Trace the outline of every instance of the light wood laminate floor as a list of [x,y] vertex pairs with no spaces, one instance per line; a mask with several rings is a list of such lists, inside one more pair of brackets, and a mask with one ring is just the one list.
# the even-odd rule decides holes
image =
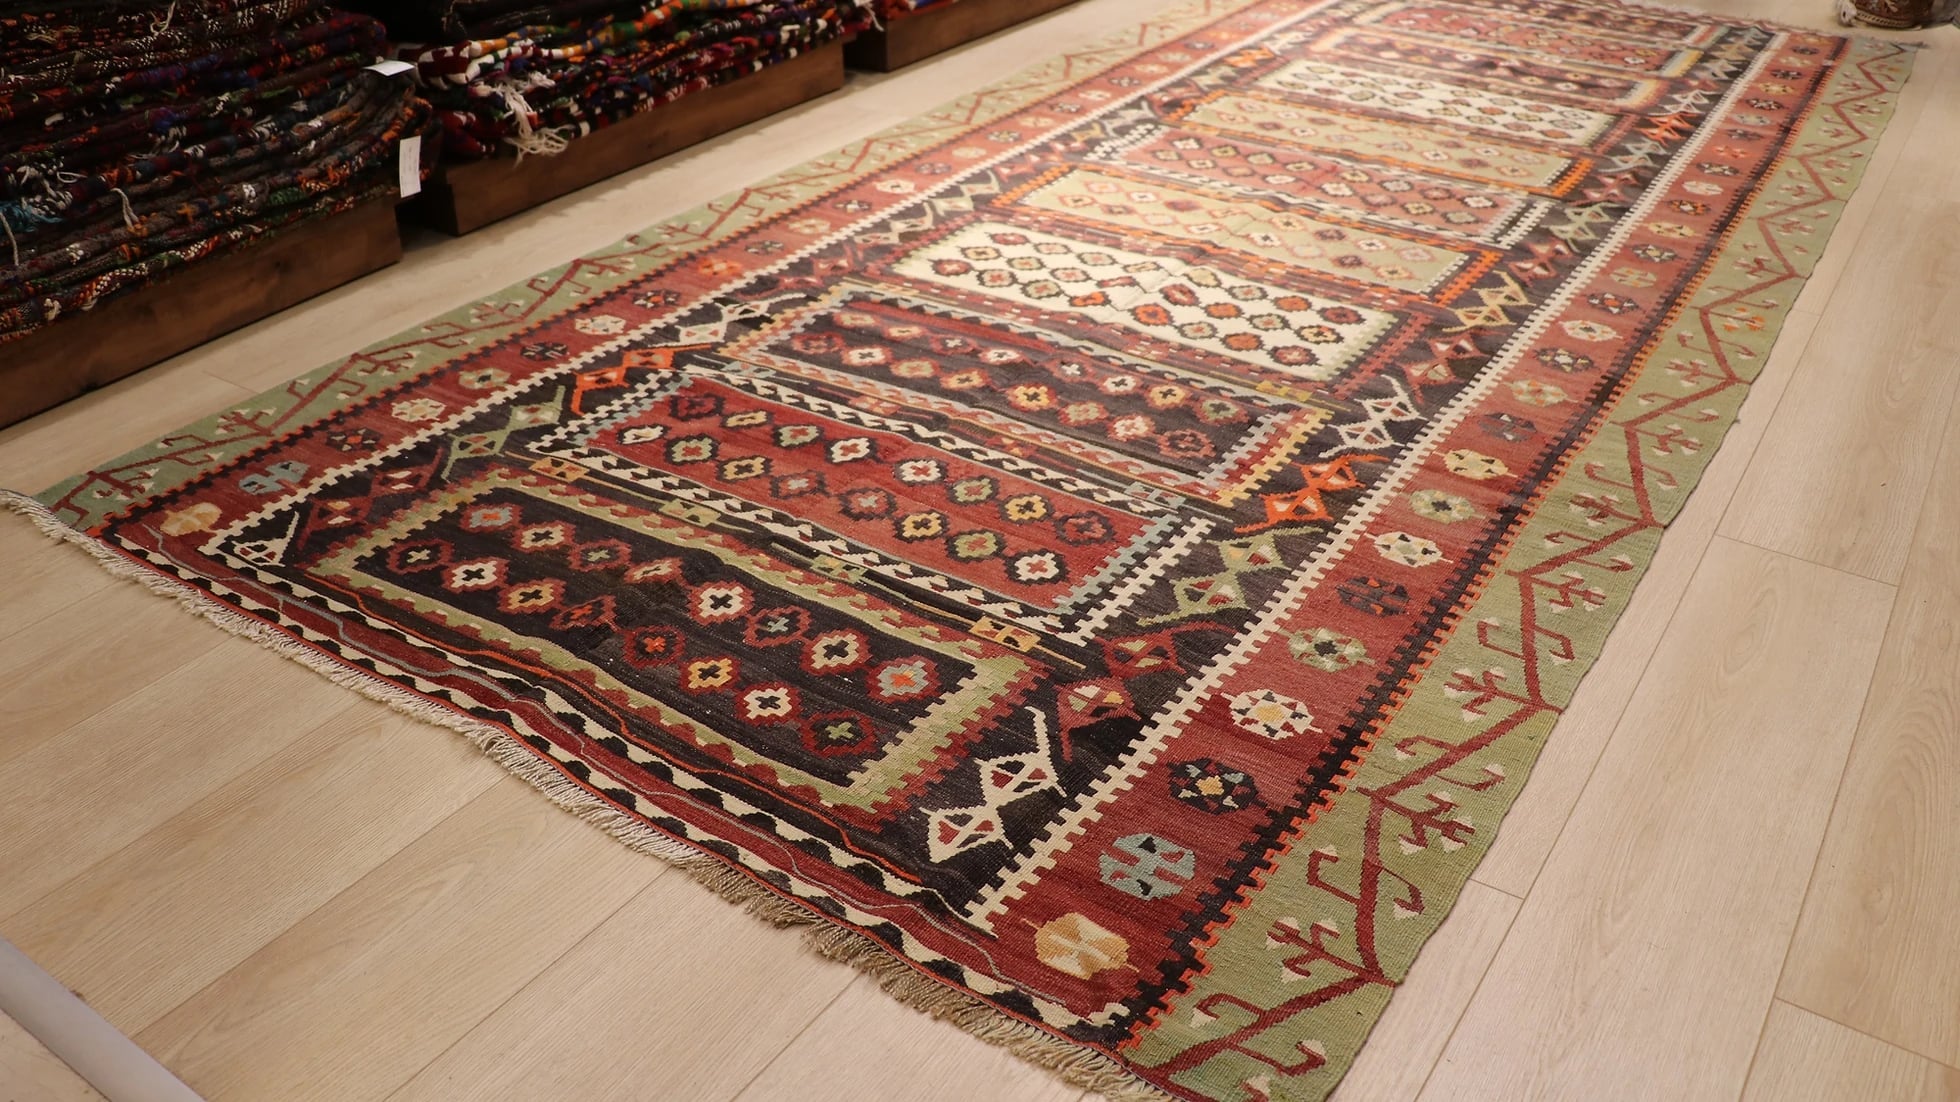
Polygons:
[[103,1102],[103,1097],[11,1018],[0,1014],[0,1102]]
[[[1339,1099],[1960,1100],[1960,601],[1960,31],[1930,35],[1898,117],[1741,417],[1566,717],[1462,902],[1424,954]],[[0,931],[213,1102],[305,1099],[1076,1102],[1082,1093],[888,999],[872,984],[552,806],[451,734],[401,718],[98,570],[84,556],[0,515]],[[314,366],[707,199],[1169,6],[1168,0],[1089,0],[1038,23],[890,77],[855,76],[846,91],[460,241],[418,241],[404,264],[0,434],[0,484],[30,491]],[[1710,0],[1722,12],[1828,26],[1828,0]],[[0,1028],[0,1075],[50,1075],[49,1098],[89,1097]]]

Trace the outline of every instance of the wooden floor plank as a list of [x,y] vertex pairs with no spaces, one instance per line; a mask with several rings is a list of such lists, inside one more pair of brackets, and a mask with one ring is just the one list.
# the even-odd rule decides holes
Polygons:
[[461,737],[359,700],[280,752],[19,913],[0,919],[6,938],[85,998],[95,1010],[124,1032],[137,1032],[200,990],[503,778],[506,774]]
[[101,1095],[10,1018],[0,1014],[0,1102],[104,1102]]
[[156,683],[0,765],[0,913],[13,913],[277,753],[312,728],[356,702],[331,682],[240,639],[228,639],[163,682]]
[[739,1095],[739,1102],[859,1102],[866,1099],[958,1098],[963,1102],[1075,1102],[1083,1093],[1052,1074],[953,1026],[896,1002],[868,977],[859,978]]
[[1783,410],[1759,447],[1720,530],[1723,535],[1886,582],[1897,582],[1960,374],[1951,369],[1960,354],[1960,328],[1951,323],[1960,312],[1960,202],[1948,185],[1960,172],[1960,98],[1960,67],[1948,66],[1928,83],[1932,100],[1902,143],[1899,162],[1885,183],[1886,216],[1868,223],[1824,312],[1833,322],[1819,328],[1784,398]]
[[808,951],[799,931],[777,928],[743,914],[683,873],[661,877],[392,1097],[392,1102],[448,1102],[455,1099],[522,1101],[554,1098],[622,1102],[653,1098],[723,1099],[732,1097],[851,983],[857,973]]
[[1942,1065],[1889,1045],[1827,1019],[1779,1001],[1772,1008],[1742,1102],[1841,1102],[1852,1099],[1869,1099],[1878,1102],[1949,1102],[1960,1097],[1960,1069]]
[[1731,1099],[1741,1090],[1823,830],[1820,814],[1837,783],[1891,606],[1890,587],[1723,539],[1711,547],[1682,607],[1557,845],[1421,1097],[1431,1100],[1550,1098]]
[[0,563],[8,572],[9,582],[4,599],[0,599],[0,642],[58,611],[109,586],[114,579],[76,549],[43,534],[32,524],[0,507]]
[[554,805],[517,778],[506,778],[134,1038],[210,1102],[317,1099],[344,1102],[384,1098],[484,1019],[669,866],[625,847]]
[[[0,714],[8,718],[0,733],[0,764],[27,752],[215,650],[230,639],[220,628],[198,621],[179,604],[130,584],[116,584],[90,593],[30,629],[0,640]],[[92,562],[83,562],[90,570],[108,579]],[[62,553],[84,558],[72,548],[61,548]]]
[[1960,831],[1960,622],[1954,614],[1960,607],[1960,410],[1955,410],[1906,565],[1897,605],[1780,989],[1783,999],[1925,1055],[1960,1067],[1960,939],[1956,938],[1956,915],[1960,915],[1960,852],[1951,841]]
[[71,990],[4,939],[0,941],[0,1013],[4,1013],[101,1094],[117,1102],[203,1102],[192,1091],[151,1056],[93,1010]]

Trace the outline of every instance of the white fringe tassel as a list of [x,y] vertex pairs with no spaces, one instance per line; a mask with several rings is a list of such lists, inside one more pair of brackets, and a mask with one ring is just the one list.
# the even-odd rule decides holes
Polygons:
[[534,113],[525,96],[526,91],[554,87],[552,80],[532,73],[523,89],[509,82],[492,85],[490,90],[503,100],[507,108],[512,112],[518,133],[504,140],[516,148],[519,163],[527,155],[554,156],[564,153],[570,142],[569,127],[536,129],[531,120]]

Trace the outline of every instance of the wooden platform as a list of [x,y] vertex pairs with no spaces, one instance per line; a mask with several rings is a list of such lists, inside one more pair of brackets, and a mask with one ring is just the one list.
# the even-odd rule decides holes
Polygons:
[[399,261],[403,251],[392,198],[293,229],[234,253],[192,265],[152,285],[113,300],[96,309],[62,318],[15,342],[0,345],[0,427],[19,421]]
[[560,155],[498,159],[444,166],[407,210],[410,217],[447,233],[461,235],[843,87],[845,70],[842,43],[832,43],[802,56],[720,86],[700,91],[578,138]]
[[890,72],[1077,2],[1073,0],[949,0],[949,2],[890,20],[886,29],[866,32],[853,41],[846,52],[846,63],[853,68]]

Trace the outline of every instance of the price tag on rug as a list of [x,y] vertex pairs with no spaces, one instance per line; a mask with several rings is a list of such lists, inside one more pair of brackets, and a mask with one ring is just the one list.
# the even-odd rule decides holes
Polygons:
[[399,145],[399,193],[402,198],[408,198],[418,194],[422,190],[421,159],[422,135],[405,138]]
[[387,77],[395,76],[414,71],[414,65],[409,62],[397,59],[389,59],[364,67]]

